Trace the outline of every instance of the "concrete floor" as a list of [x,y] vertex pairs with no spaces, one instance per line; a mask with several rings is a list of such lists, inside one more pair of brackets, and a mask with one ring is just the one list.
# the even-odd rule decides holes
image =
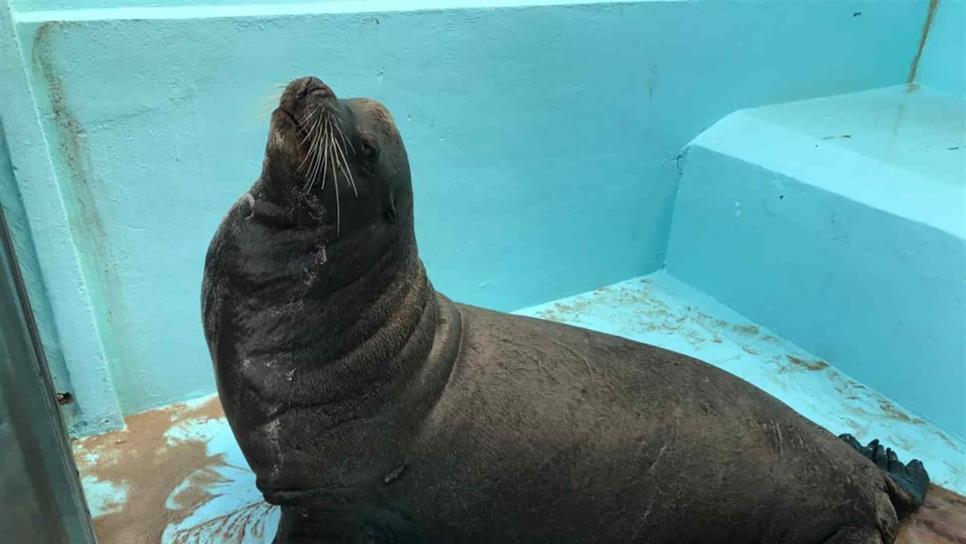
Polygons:
[[[962,493],[966,490],[966,448],[963,443],[808,354],[669,276],[659,273],[525,310],[520,313],[567,322],[656,344],[700,358],[738,375],[782,399],[799,412],[836,433],[851,432],[863,440],[878,437],[907,457],[923,458],[934,482]],[[235,443],[215,396],[128,417],[126,430],[75,441],[75,453],[101,544],[205,544],[224,543],[269,544],[273,538],[278,509],[262,502],[252,475]],[[922,511],[904,527],[900,543],[907,544],[961,543],[966,531],[966,497],[934,487]]]

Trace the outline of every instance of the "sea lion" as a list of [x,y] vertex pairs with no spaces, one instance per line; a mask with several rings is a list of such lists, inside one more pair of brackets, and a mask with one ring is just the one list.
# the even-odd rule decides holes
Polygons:
[[388,110],[369,99],[340,99],[321,81],[310,76],[290,82],[273,113],[261,176],[228,213],[214,237],[207,256],[202,301],[204,327],[225,413],[267,501],[282,506],[277,543],[543,543],[868,544],[893,542],[899,520],[921,504],[929,479],[918,460],[905,465],[875,442],[866,447],[835,437],[752,385],[703,362],[664,349],[574,327],[456,304],[434,291],[416,251],[410,171],[404,144]]

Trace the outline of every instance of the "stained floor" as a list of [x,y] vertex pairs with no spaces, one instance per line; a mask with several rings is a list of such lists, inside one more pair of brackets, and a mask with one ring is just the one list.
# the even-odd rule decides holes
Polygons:
[[[966,493],[966,445],[910,413],[816,358],[667,275],[657,273],[519,312],[563,321],[656,344],[700,358],[736,374],[771,393],[811,419],[834,432],[851,432],[861,439],[876,437],[897,448],[903,456],[922,458],[936,483]],[[215,396],[128,417],[126,430],[75,441],[75,451],[100,544],[270,544],[278,517],[277,509],[263,502],[254,485],[254,478],[236,445]],[[966,497],[934,487],[921,513],[904,526],[901,544],[966,543]]]

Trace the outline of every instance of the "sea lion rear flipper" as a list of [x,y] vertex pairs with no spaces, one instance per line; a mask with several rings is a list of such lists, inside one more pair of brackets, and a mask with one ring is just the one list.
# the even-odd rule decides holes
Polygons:
[[896,509],[900,516],[915,510],[923,504],[929,485],[929,476],[921,461],[914,459],[907,464],[903,464],[898,458],[894,451],[881,445],[878,440],[873,440],[866,446],[862,446],[851,434],[844,434],[839,437],[863,455],[872,461],[889,476],[888,480],[889,486],[888,492]]

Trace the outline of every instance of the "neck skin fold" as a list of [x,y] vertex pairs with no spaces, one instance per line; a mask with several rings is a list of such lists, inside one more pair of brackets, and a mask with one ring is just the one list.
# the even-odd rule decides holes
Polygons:
[[[433,347],[439,311],[437,298],[418,256],[411,219],[412,213],[400,214],[400,224],[376,222],[361,230],[334,237],[330,225],[280,225],[271,203],[260,204],[256,195],[252,218],[267,242],[253,245],[258,250],[243,260],[244,290],[253,294],[241,313],[243,329],[249,331],[241,358],[262,368],[248,379],[261,385],[260,395],[279,410],[324,406],[335,424],[371,413],[405,389]],[[280,374],[286,379],[276,382]]]

